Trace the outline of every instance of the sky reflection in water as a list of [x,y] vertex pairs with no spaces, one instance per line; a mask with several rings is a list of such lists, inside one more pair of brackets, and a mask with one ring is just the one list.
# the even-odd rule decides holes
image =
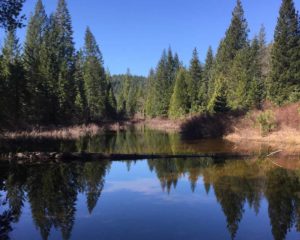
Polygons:
[[42,166],[1,166],[1,200],[3,204],[0,211],[2,226],[7,225],[6,231],[1,232],[3,238],[20,239],[134,239],[275,239],[300,239],[300,172],[281,169],[266,161],[257,161],[229,160],[216,163],[213,159],[161,159],[159,160],[145,160],[137,161],[50,165]]

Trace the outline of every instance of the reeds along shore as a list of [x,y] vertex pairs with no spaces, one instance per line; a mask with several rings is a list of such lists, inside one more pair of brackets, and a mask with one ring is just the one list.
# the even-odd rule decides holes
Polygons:
[[68,127],[52,128],[33,128],[29,130],[21,131],[6,131],[2,132],[2,137],[7,139],[32,138],[77,139],[82,136],[94,136],[106,130],[110,130],[114,131],[123,130],[133,126],[137,128],[143,127],[170,132],[180,132],[182,139],[192,139],[223,138],[239,145],[248,141],[245,146],[259,145],[261,142],[269,145],[276,149],[281,149],[290,152],[300,152],[300,103],[295,103],[280,107],[276,107],[266,103],[261,110],[253,110],[246,113],[241,111],[215,114],[201,114],[196,116],[178,120],[162,119],[134,119],[122,122],[110,122],[99,124],[80,125]]
[[129,126],[136,124],[134,121],[123,121],[121,122],[107,122],[98,124],[78,125],[66,127],[38,127],[30,128],[26,130],[13,130],[15,131],[8,130],[2,132],[2,138],[10,139],[27,138],[44,138],[67,139],[77,139],[83,136],[94,136],[106,130],[116,131],[125,129]]

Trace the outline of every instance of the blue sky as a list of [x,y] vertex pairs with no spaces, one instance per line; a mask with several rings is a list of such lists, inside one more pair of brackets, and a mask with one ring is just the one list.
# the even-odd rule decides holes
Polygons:
[[[163,49],[171,46],[174,51],[178,52],[180,58],[184,64],[188,64],[194,47],[198,48],[200,59],[204,61],[207,49],[210,44],[215,51],[230,22],[232,10],[236,4],[236,0],[121,0],[67,0],[73,23],[74,39],[77,48],[82,47],[86,25],[90,27],[98,42],[104,57],[105,65],[113,74],[124,73],[128,67],[133,74],[147,75],[150,68],[155,67],[161,55]],[[250,31],[250,37],[257,33],[262,23],[266,28],[268,41],[272,40],[281,0],[242,0]],[[36,0],[26,0],[24,7],[24,13],[28,16],[33,11]],[[43,0],[47,13],[55,11],[57,0]],[[18,31],[20,38],[24,40],[25,29]],[[297,9],[300,10],[300,0],[294,0]]]

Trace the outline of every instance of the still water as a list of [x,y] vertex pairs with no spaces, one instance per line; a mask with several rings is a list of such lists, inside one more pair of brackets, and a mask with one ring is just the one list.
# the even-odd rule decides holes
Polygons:
[[[130,161],[70,163],[66,164],[31,165],[0,165],[0,239],[115,239],[146,240],[161,239],[165,240],[192,239],[300,239],[300,170],[289,170],[278,167],[268,160],[255,159],[251,160],[216,160],[212,158],[200,159],[166,159]],[[52,146],[40,143],[28,146],[35,149],[42,148],[50,150],[65,149],[83,149],[92,151],[141,152],[153,151],[170,152],[188,152],[213,150],[212,142],[204,144],[183,142],[175,135],[164,135],[150,131],[148,138],[140,131],[97,136],[97,139],[51,142]],[[217,152],[232,146],[228,144],[215,142]],[[27,147],[23,141],[17,148]]]

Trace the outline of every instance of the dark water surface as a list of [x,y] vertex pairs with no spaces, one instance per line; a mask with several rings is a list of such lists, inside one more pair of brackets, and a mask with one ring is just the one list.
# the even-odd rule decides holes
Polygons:
[[[267,160],[215,160],[211,158],[201,159],[166,159],[112,162],[94,162],[44,165],[0,165],[0,239],[114,239],[147,240],[160,239],[164,240],[193,239],[300,239],[300,170],[288,170],[278,167]],[[52,141],[52,146],[42,143],[31,145],[27,143],[32,149],[42,148],[50,150],[67,149],[114,152],[159,152],[193,152],[213,150],[213,142],[201,144],[183,142],[175,135],[161,134],[151,131],[147,133],[135,132],[126,132],[101,136],[95,139],[72,141]],[[231,148],[230,144],[215,142],[216,151],[221,151],[225,148]],[[14,148],[26,148],[25,142]]]

